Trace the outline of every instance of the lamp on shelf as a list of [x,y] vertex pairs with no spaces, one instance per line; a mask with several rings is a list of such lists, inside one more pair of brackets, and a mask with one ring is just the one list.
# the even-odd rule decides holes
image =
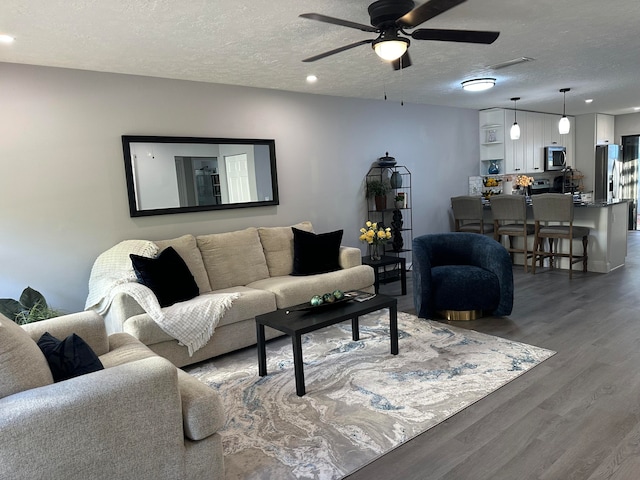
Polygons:
[[510,99],[510,100],[514,102],[514,122],[510,130],[510,136],[511,140],[518,140],[520,137],[520,127],[517,122],[517,109],[516,102],[521,99],[519,98],[521,97],[514,97]]
[[566,115],[565,111],[566,107],[566,92],[570,91],[570,88],[563,88],[559,90],[563,95],[563,115],[558,124],[559,133],[562,135],[568,134],[570,131],[570,122]]

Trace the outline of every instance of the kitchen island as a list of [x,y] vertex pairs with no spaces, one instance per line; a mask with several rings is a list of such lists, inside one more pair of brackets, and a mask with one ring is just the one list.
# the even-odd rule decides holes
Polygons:
[[[624,265],[627,252],[628,210],[629,202],[625,200],[619,200],[611,202],[576,203],[574,207],[574,225],[590,228],[588,248],[588,272],[607,273]],[[490,206],[486,205],[484,209],[484,222],[493,222]],[[527,208],[527,216],[529,223],[534,224],[533,209],[529,204]],[[575,239],[574,252],[578,254],[582,252],[582,243]],[[559,267],[569,269],[569,263],[567,258],[561,258]],[[515,255],[515,263],[523,265],[523,255]],[[561,241],[560,246],[563,250],[568,252],[568,241]],[[533,235],[529,235],[529,249],[533,248]],[[516,244],[523,239],[515,238]],[[574,271],[581,267],[574,265]],[[535,194],[531,199],[535,203]]]

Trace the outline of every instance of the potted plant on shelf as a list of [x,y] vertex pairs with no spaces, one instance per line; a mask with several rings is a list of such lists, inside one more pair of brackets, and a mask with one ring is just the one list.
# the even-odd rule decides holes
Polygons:
[[377,211],[381,211],[385,209],[387,200],[386,196],[390,189],[388,185],[380,180],[375,179],[367,181],[367,197],[369,198],[373,197],[375,202],[375,207]]

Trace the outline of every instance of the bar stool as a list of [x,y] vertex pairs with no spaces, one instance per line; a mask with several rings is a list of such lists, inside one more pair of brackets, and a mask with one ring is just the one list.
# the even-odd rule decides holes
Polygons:
[[482,197],[474,196],[459,196],[450,198],[455,222],[455,232],[466,232],[483,234],[493,232],[493,225],[490,223],[485,224],[483,217],[483,208]]
[[[533,209],[535,224],[534,254],[532,270],[535,275],[536,269],[536,260],[540,259],[540,267],[542,267],[545,256],[550,258],[550,268],[554,268],[554,258],[559,257],[569,257],[569,277],[572,278],[572,264],[582,261],[583,267],[583,272],[587,272],[588,253],[587,255],[588,240],[590,228],[573,225],[574,207],[572,195],[549,193],[535,196],[533,200]],[[573,241],[577,238],[582,238],[583,254],[579,256],[573,254]],[[569,239],[569,253],[563,253],[558,250],[558,239]],[[547,237],[549,241],[549,251],[544,251],[544,241]],[[555,223],[549,226],[549,222]],[[554,252],[554,242],[556,247]]]
[[[510,253],[512,264],[514,260],[514,253],[522,253],[524,256],[524,271],[527,272],[529,258],[533,257],[533,253],[528,250],[528,235],[534,234],[535,230],[534,225],[527,223],[526,199],[524,195],[495,195],[491,197],[491,209],[494,222],[494,239],[501,243],[502,236],[508,236],[509,242],[509,246],[506,250]],[[514,237],[523,237],[523,248],[517,248],[514,247]]]

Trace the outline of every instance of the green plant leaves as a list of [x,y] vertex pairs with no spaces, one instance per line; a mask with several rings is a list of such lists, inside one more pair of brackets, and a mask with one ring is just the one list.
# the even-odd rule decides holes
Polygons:
[[19,324],[25,324],[50,318],[60,316],[60,312],[49,307],[43,295],[31,287],[27,287],[22,293],[19,301],[8,298],[0,299],[0,313]]
[[29,286],[25,288],[20,297],[20,302],[24,307],[24,309],[31,310],[34,306],[38,305],[41,307],[48,308],[47,302],[42,294]]
[[15,320],[18,315],[24,310],[24,308],[21,303],[13,299],[6,298],[2,298],[0,301],[0,311],[3,315],[12,320]]

